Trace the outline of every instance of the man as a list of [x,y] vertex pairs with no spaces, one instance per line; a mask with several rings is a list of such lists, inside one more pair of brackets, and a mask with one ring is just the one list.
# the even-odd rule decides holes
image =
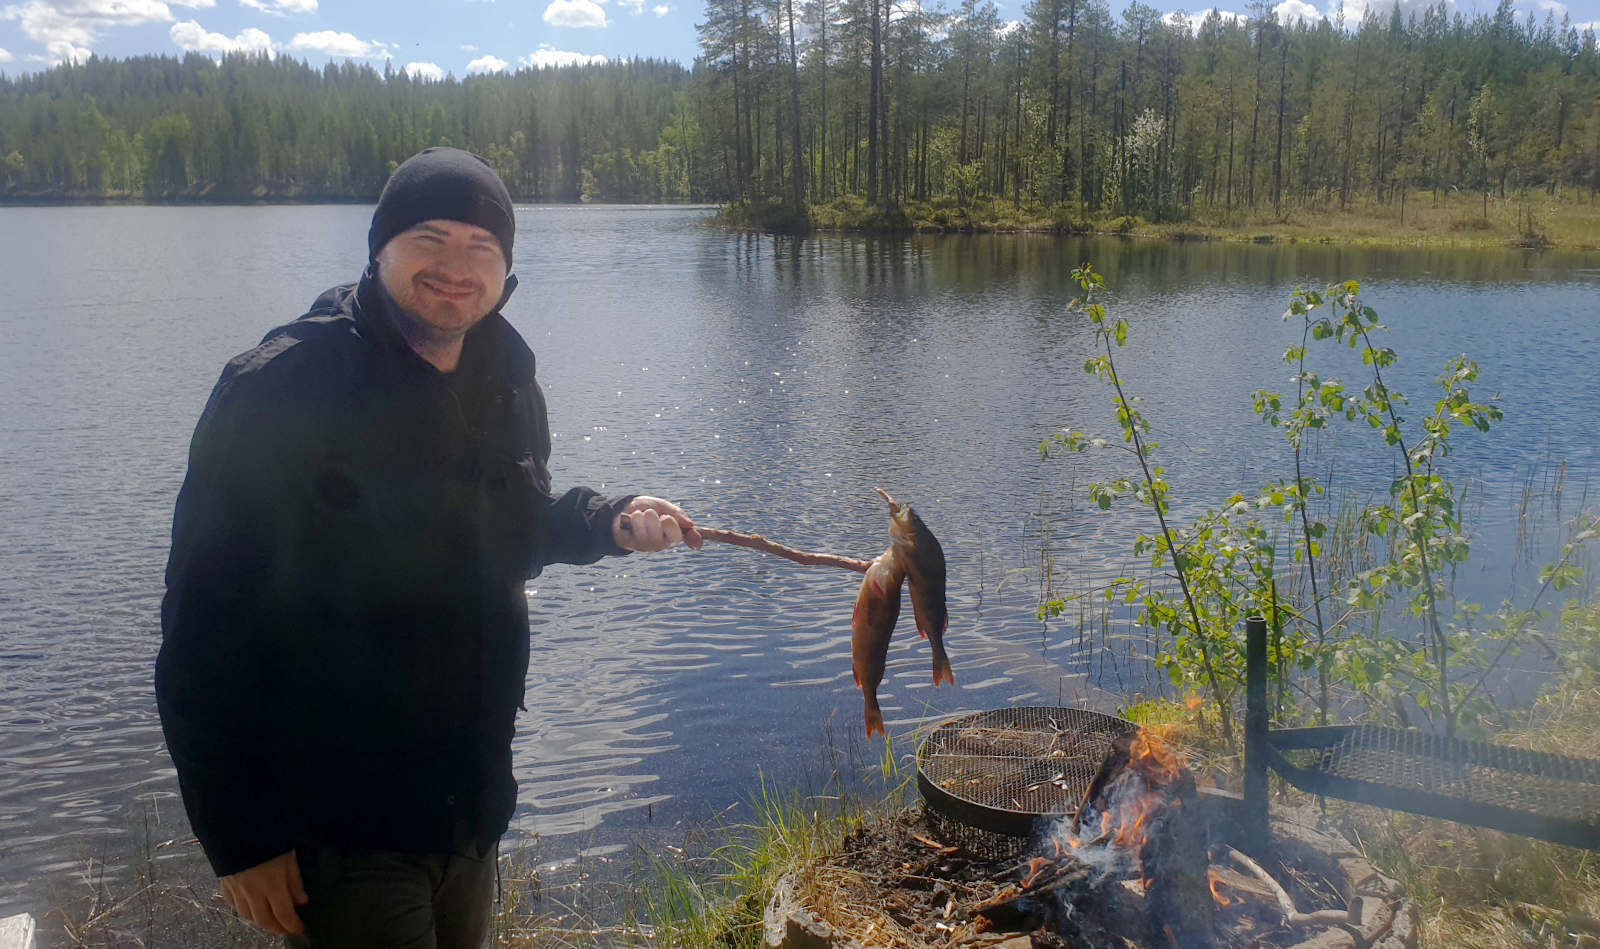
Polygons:
[[515,807],[510,746],[528,663],[528,614],[523,583],[550,563],[590,564],[604,556],[701,543],[690,517],[670,502],[645,496],[608,500],[585,488],[551,494],[549,432],[532,353],[499,312],[512,290],[513,208],[506,188],[484,161],[465,151],[435,147],[398,166],[382,193],[369,230],[369,266],[359,283],[325,291],[301,319],[277,329],[226,367],[198,424],[175,514],[156,681],[159,711],[188,814],[228,902],[242,917],[298,946],[478,949],[487,928],[495,881],[495,847]]

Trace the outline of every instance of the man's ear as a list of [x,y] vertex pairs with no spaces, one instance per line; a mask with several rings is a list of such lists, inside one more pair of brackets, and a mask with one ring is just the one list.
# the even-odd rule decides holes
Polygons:
[[507,275],[502,294],[498,302],[494,307],[492,312],[498,312],[506,304],[518,285],[518,280],[515,274],[513,273]]

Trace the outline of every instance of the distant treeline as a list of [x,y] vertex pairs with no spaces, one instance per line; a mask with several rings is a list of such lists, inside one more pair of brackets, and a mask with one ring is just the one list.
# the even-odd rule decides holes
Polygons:
[[1369,14],[1360,24],[1283,24],[1258,0],[1247,20],[1211,13],[1195,25],[1136,2],[1114,17],[1103,0],[1032,0],[1022,24],[1001,25],[992,2],[963,0],[954,13],[934,13],[892,0],[709,0],[694,66],[643,60],[426,81],[350,63],[318,69],[282,56],[98,58],[0,82],[0,200],[374,200],[394,164],[430,143],[459,145],[484,154],[523,201],[776,201],[799,206],[853,194],[886,211],[910,201],[967,201],[981,195],[1042,209],[1067,201],[1079,209],[1171,220],[1257,208],[1397,201],[1420,190],[1496,194],[1600,190],[1600,63],[1595,34],[1552,19],[1519,21],[1507,0],[1493,13],[1466,19],[1442,4],[1415,16]]

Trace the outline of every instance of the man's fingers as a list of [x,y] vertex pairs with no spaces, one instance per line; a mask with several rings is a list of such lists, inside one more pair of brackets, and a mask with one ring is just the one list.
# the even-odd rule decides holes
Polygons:
[[630,519],[632,539],[634,548],[642,552],[648,552],[658,549],[660,534],[660,516],[652,509],[644,509],[632,513]]
[[662,514],[671,516],[685,522],[692,522],[686,512],[678,505],[673,502],[664,499],[652,497],[645,498],[655,510]]
[[295,852],[291,851],[291,855],[289,863],[289,881],[290,895],[296,905],[303,905],[309,902],[309,897],[305,889]]
[[294,908],[289,889],[286,887],[269,895],[269,909],[278,932],[288,934],[300,934],[304,929]]
[[683,541],[683,532],[678,522],[673,516],[667,516],[660,519],[659,526],[661,533],[663,548],[675,545]]
[[295,910],[295,904],[309,902],[299,871],[294,852],[290,851],[243,871],[219,879],[219,888],[224,899],[241,918],[270,933],[281,935],[298,935],[305,930]]
[[695,527],[692,518],[677,505],[663,499],[642,495],[635,498],[618,519],[622,546],[640,552],[655,552],[683,543],[698,550],[703,545],[703,538]]
[[270,933],[282,935],[283,931],[278,926],[269,907],[258,895],[246,892],[241,895],[242,906],[240,910],[240,916],[254,925]]

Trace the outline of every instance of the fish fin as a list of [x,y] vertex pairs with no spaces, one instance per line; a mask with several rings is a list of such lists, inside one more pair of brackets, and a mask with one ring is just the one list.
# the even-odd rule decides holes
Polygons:
[[926,632],[919,623],[918,628],[920,639],[927,640],[928,636],[927,632]]
[[874,733],[881,734],[886,734],[881,712],[877,707],[867,707],[865,718],[865,731],[866,737],[871,738]]
[[955,682],[950,662],[946,656],[941,655],[934,658],[933,667],[933,682],[935,686],[945,682],[954,685]]

